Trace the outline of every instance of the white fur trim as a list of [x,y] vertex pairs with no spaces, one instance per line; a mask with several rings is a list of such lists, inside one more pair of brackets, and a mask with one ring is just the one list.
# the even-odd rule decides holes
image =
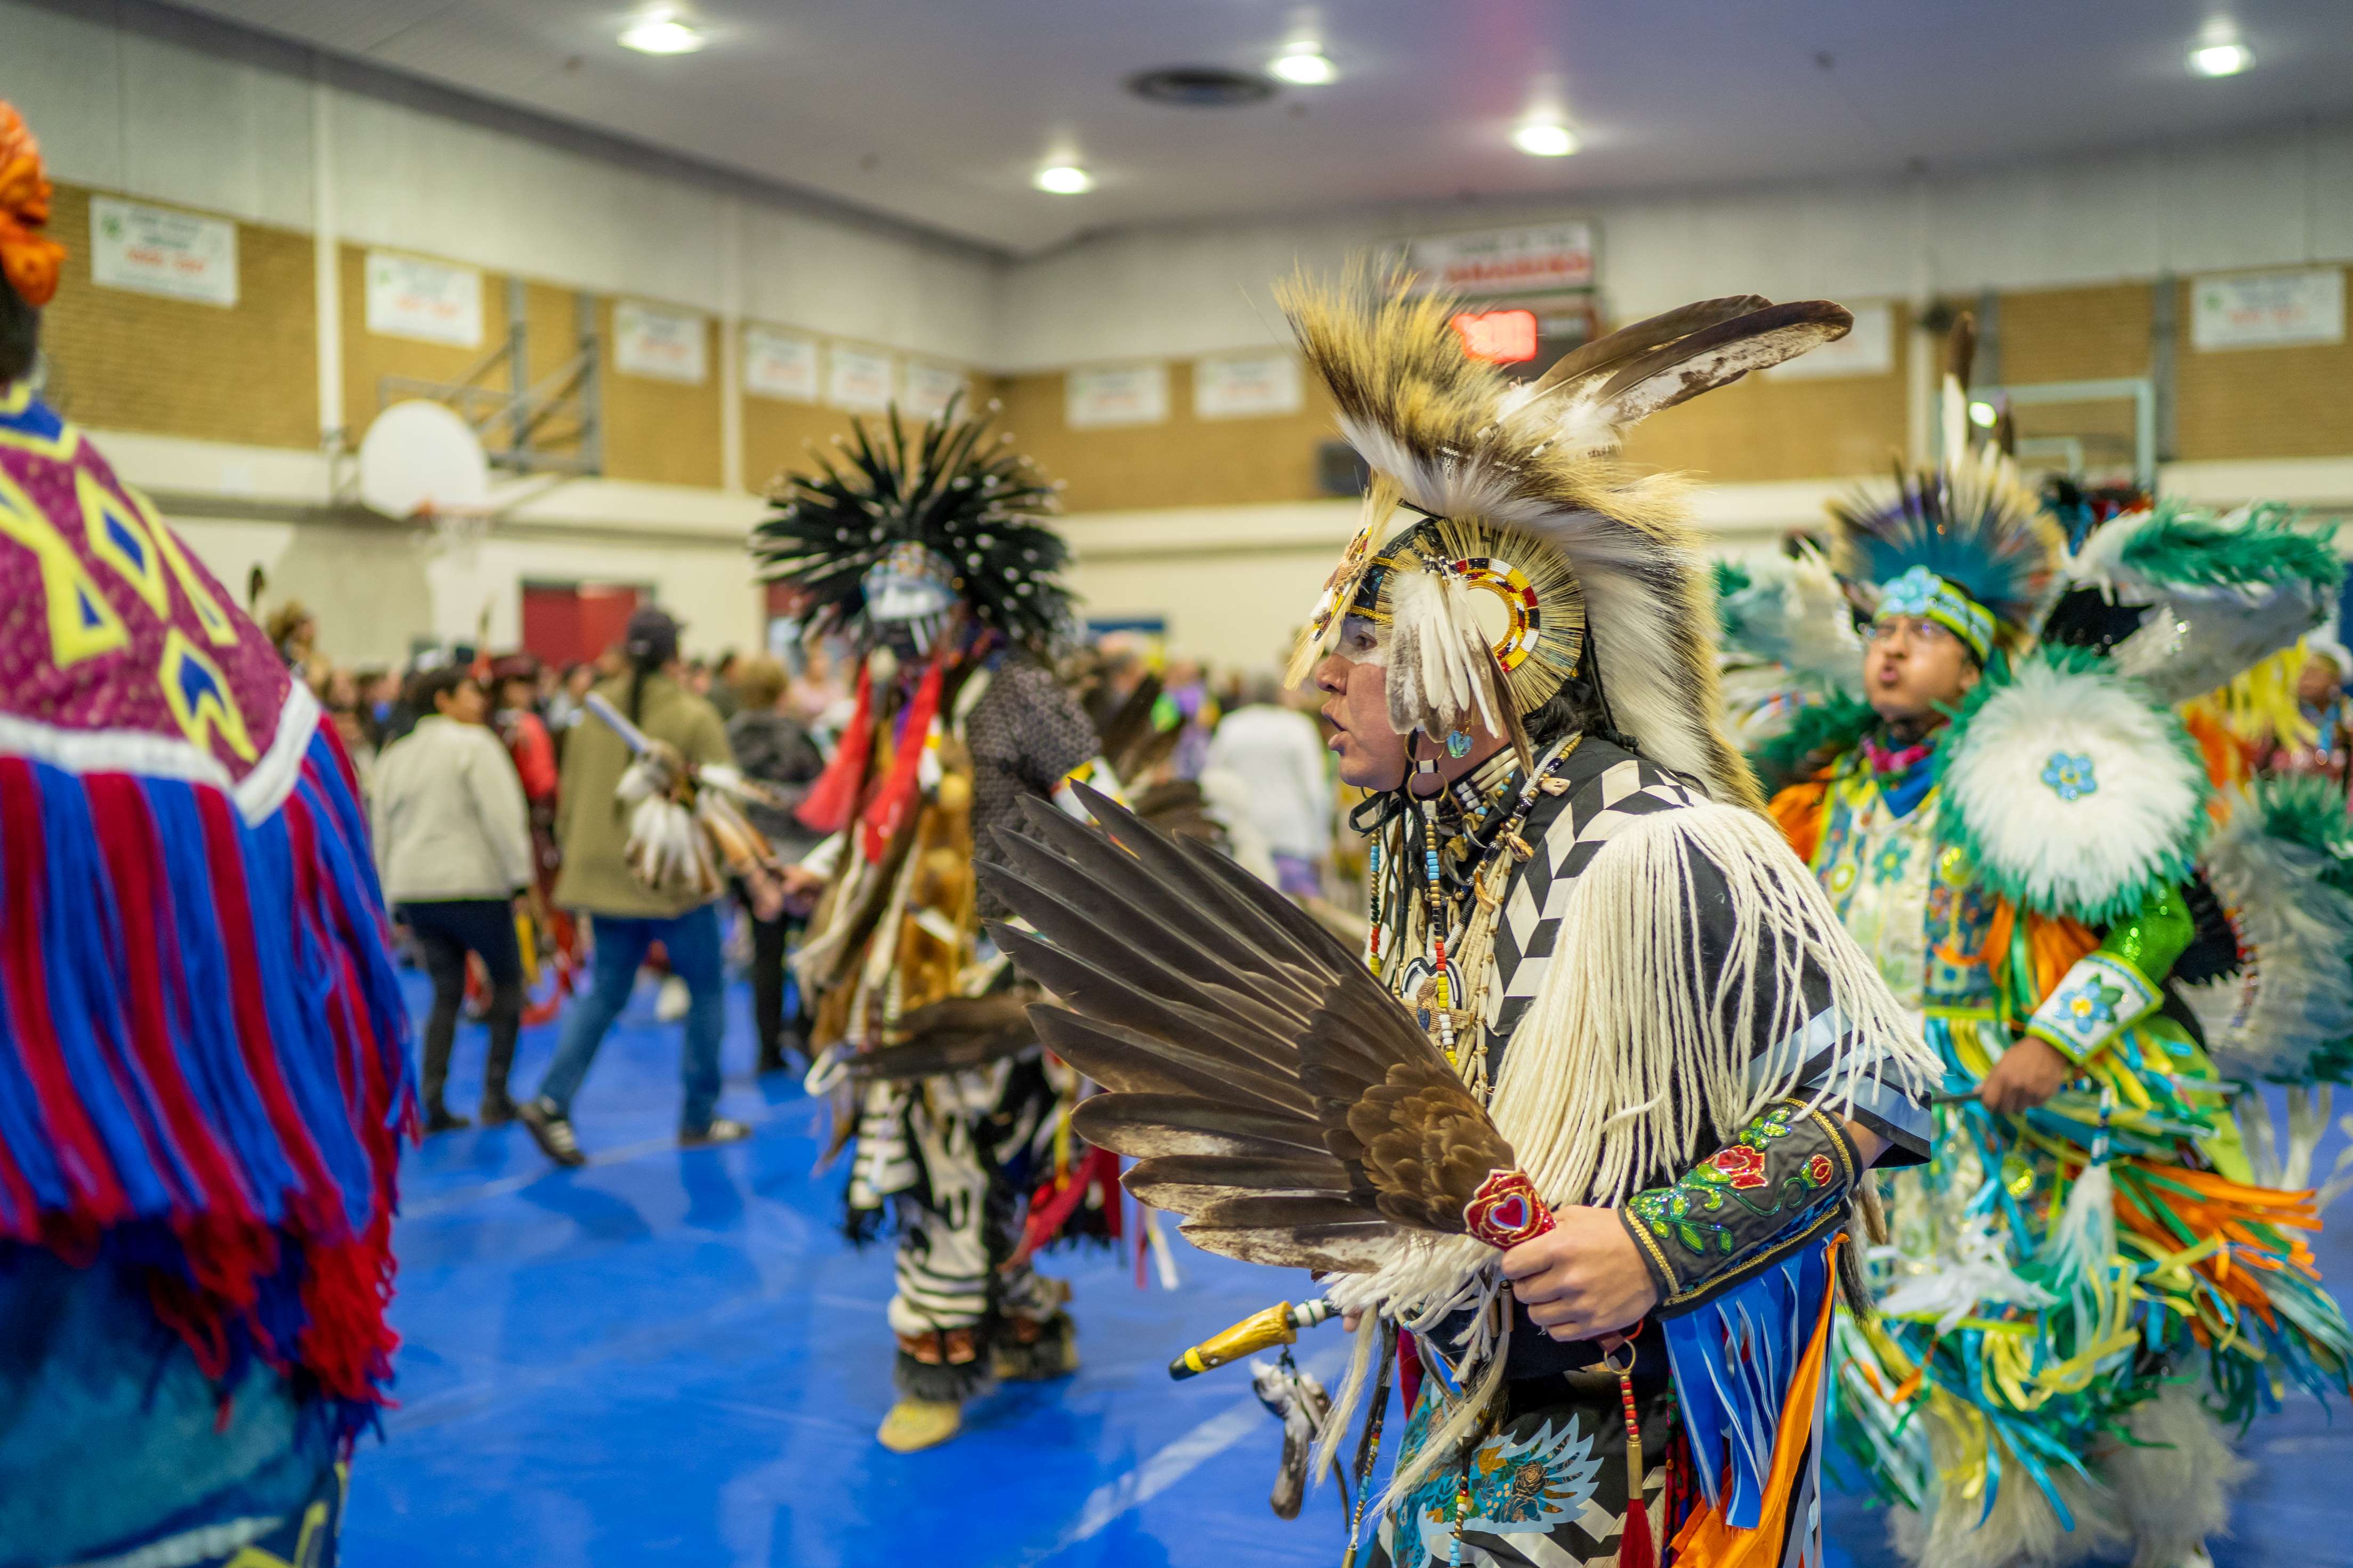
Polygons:
[[0,754],[23,756],[76,774],[117,773],[208,785],[229,795],[248,825],[258,825],[277,812],[298,783],[305,754],[322,717],[319,705],[306,686],[290,681],[268,748],[241,781],[235,778],[212,752],[185,740],[145,731],[68,729],[15,716],[0,715]]
[[[2203,770],[2174,719],[2142,690],[2105,669],[2063,670],[2030,657],[2005,685],[1985,700],[1948,745],[1942,782],[1947,806],[1956,813],[1968,845],[1997,886],[2019,890],[2031,909],[2102,920],[2113,914],[2112,905],[2197,845],[2206,792]],[[2088,759],[2088,790],[2045,781],[2055,760]]]

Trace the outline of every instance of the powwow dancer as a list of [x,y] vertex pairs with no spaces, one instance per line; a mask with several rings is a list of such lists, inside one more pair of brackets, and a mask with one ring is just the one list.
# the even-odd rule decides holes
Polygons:
[[899,1397],[877,1436],[901,1452],[944,1443],[959,1430],[962,1405],[996,1378],[1051,1379],[1076,1369],[1068,1287],[1031,1268],[1033,1253],[1063,1232],[1117,1233],[1116,1162],[1070,1139],[1067,1118],[1082,1085],[1039,1050],[1008,967],[980,937],[978,920],[1000,912],[972,878],[974,837],[1014,819],[1021,798],[1065,795],[1072,774],[1099,774],[1096,731],[1052,672],[1048,657],[1070,620],[1062,541],[1045,522],[1055,495],[1004,437],[953,408],[913,432],[894,415],[788,483],[754,542],[770,575],[807,590],[812,632],[845,632],[864,649],[853,716],[830,765],[799,811],[804,824],[832,836],[803,866],[795,886],[820,895],[795,969],[815,1000],[810,1092],[837,1094],[837,1140],[856,1139],[848,1197],[851,1235],[865,1239],[897,1221],[896,1290],[889,1308]]
[[34,141],[10,106],[0,109],[0,1563],[11,1568],[91,1562],[332,1564],[350,1447],[385,1404],[396,1338],[386,1323],[396,1142],[415,1127],[406,1026],[354,777],[334,728],[252,620],[86,438],[41,400],[35,377],[39,310],[53,297],[63,252],[42,235],[49,192]]
[[[2167,507],[2109,521],[2063,570],[2059,531],[1991,446],[1904,480],[1894,500],[1839,508],[1833,562],[1873,611],[1864,667],[1868,704],[1828,767],[1776,796],[1773,808],[1845,921],[1902,1001],[1921,1010],[1945,1079],[1933,1161],[1891,1186],[1894,1245],[1877,1258],[1878,1318],[1840,1326],[1841,1438],[1894,1504],[1897,1543],[1915,1561],[1943,1568],[2067,1563],[2128,1542],[2144,1568],[2201,1563],[2242,1468],[2193,1385],[2202,1362],[2224,1419],[2243,1423],[2291,1381],[2316,1391],[2344,1384],[2352,1341],[2295,1231],[2316,1227],[2307,1194],[2256,1186],[2230,1109],[2234,1089],[2211,1065],[2179,986],[2233,968],[2237,943],[2193,867],[2210,824],[2205,767],[2171,707],[2218,686],[2307,626],[2337,570],[2326,545],[2260,510],[2217,521]],[[1966,454],[1957,376],[1947,380],[1947,450]]]
[[[1848,313],[1827,302],[1701,301],[1582,347],[1529,389],[1464,355],[1443,300],[1397,283],[1291,291],[1293,327],[1372,473],[1363,524],[1328,583],[1293,662],[1325,691],[1345,779],[1374,790],[1373,937],[1352,953],[1273,889],[1089,796],[1104,835],[1034,808],[983,875],[1035,929],[997,937],[1063,1006],[1033,1010],[1048,1045],[1107,1088],[1072,1119],[1090,1142],[1139,1159],[1124,1180],[1138,1198],[1183,1212],[1197,1245],[1258,1262],[1324,1270],[1330,1300],[1360,1314],[1354,1366],[1322,1440],[1326,1461],[1364,1411],[1351,1561],[1418,1565],[1818,1563],[1816,1421],[1832,1297],[1865,1168],[1925,1155],[1926,1118],[1908,1084],[1930,1066],[1911,1024],[1776,832],[1721,729],[1708,601],[1678,485],[1614,460],[1622,432],[1646,414],[1843,334]],[[1401,1370],[1409,1416],[1396,1472],[1362,1541],[1390,1376]]]

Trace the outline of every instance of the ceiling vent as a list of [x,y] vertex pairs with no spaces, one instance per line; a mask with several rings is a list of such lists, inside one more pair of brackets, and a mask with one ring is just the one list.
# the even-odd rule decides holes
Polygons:
[[1124,85],[1131,93],[1152,101],[1187,108],[1226,108],[1258,102],[1272,97],[1278,89],[1276,83],[1262,74],[1211,66],[1176,66],[1145,71],[1129,78]]

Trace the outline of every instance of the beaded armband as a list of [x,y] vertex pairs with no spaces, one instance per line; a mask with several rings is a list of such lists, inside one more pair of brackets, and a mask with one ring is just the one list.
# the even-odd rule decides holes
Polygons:
[[1659,1310],[1666,1313],[1694,1307],[1785,1257],[1841,1221],[1862,1169],[1857,1151],[1834,1115],[1784,1099],[1761,1111],[1728,1143],[1666,1187],[1645,1190],[1630,1196],[1619,1212],[1661,1291]]
[[2049,1044],[2076,1065],[2085,1064],[2126,1027],[2159,1003],[2159,992],[2135,964],[2109,952],[2094,952],[2079,961],[2033,1014],[2026,1033]]

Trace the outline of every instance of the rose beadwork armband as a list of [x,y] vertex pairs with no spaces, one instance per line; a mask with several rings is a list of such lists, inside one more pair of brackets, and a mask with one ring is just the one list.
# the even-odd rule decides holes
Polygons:
[[1839,1224],[1862,1169],[1857,1151],[1835,1115],[1792,1099],[1772,1103],[1746,1125],[1734,1139],[1669,1185],[1636,1193],[1618,1211],[1659,1289],[1661,1312],[1688,1310],[1761,1270]]

